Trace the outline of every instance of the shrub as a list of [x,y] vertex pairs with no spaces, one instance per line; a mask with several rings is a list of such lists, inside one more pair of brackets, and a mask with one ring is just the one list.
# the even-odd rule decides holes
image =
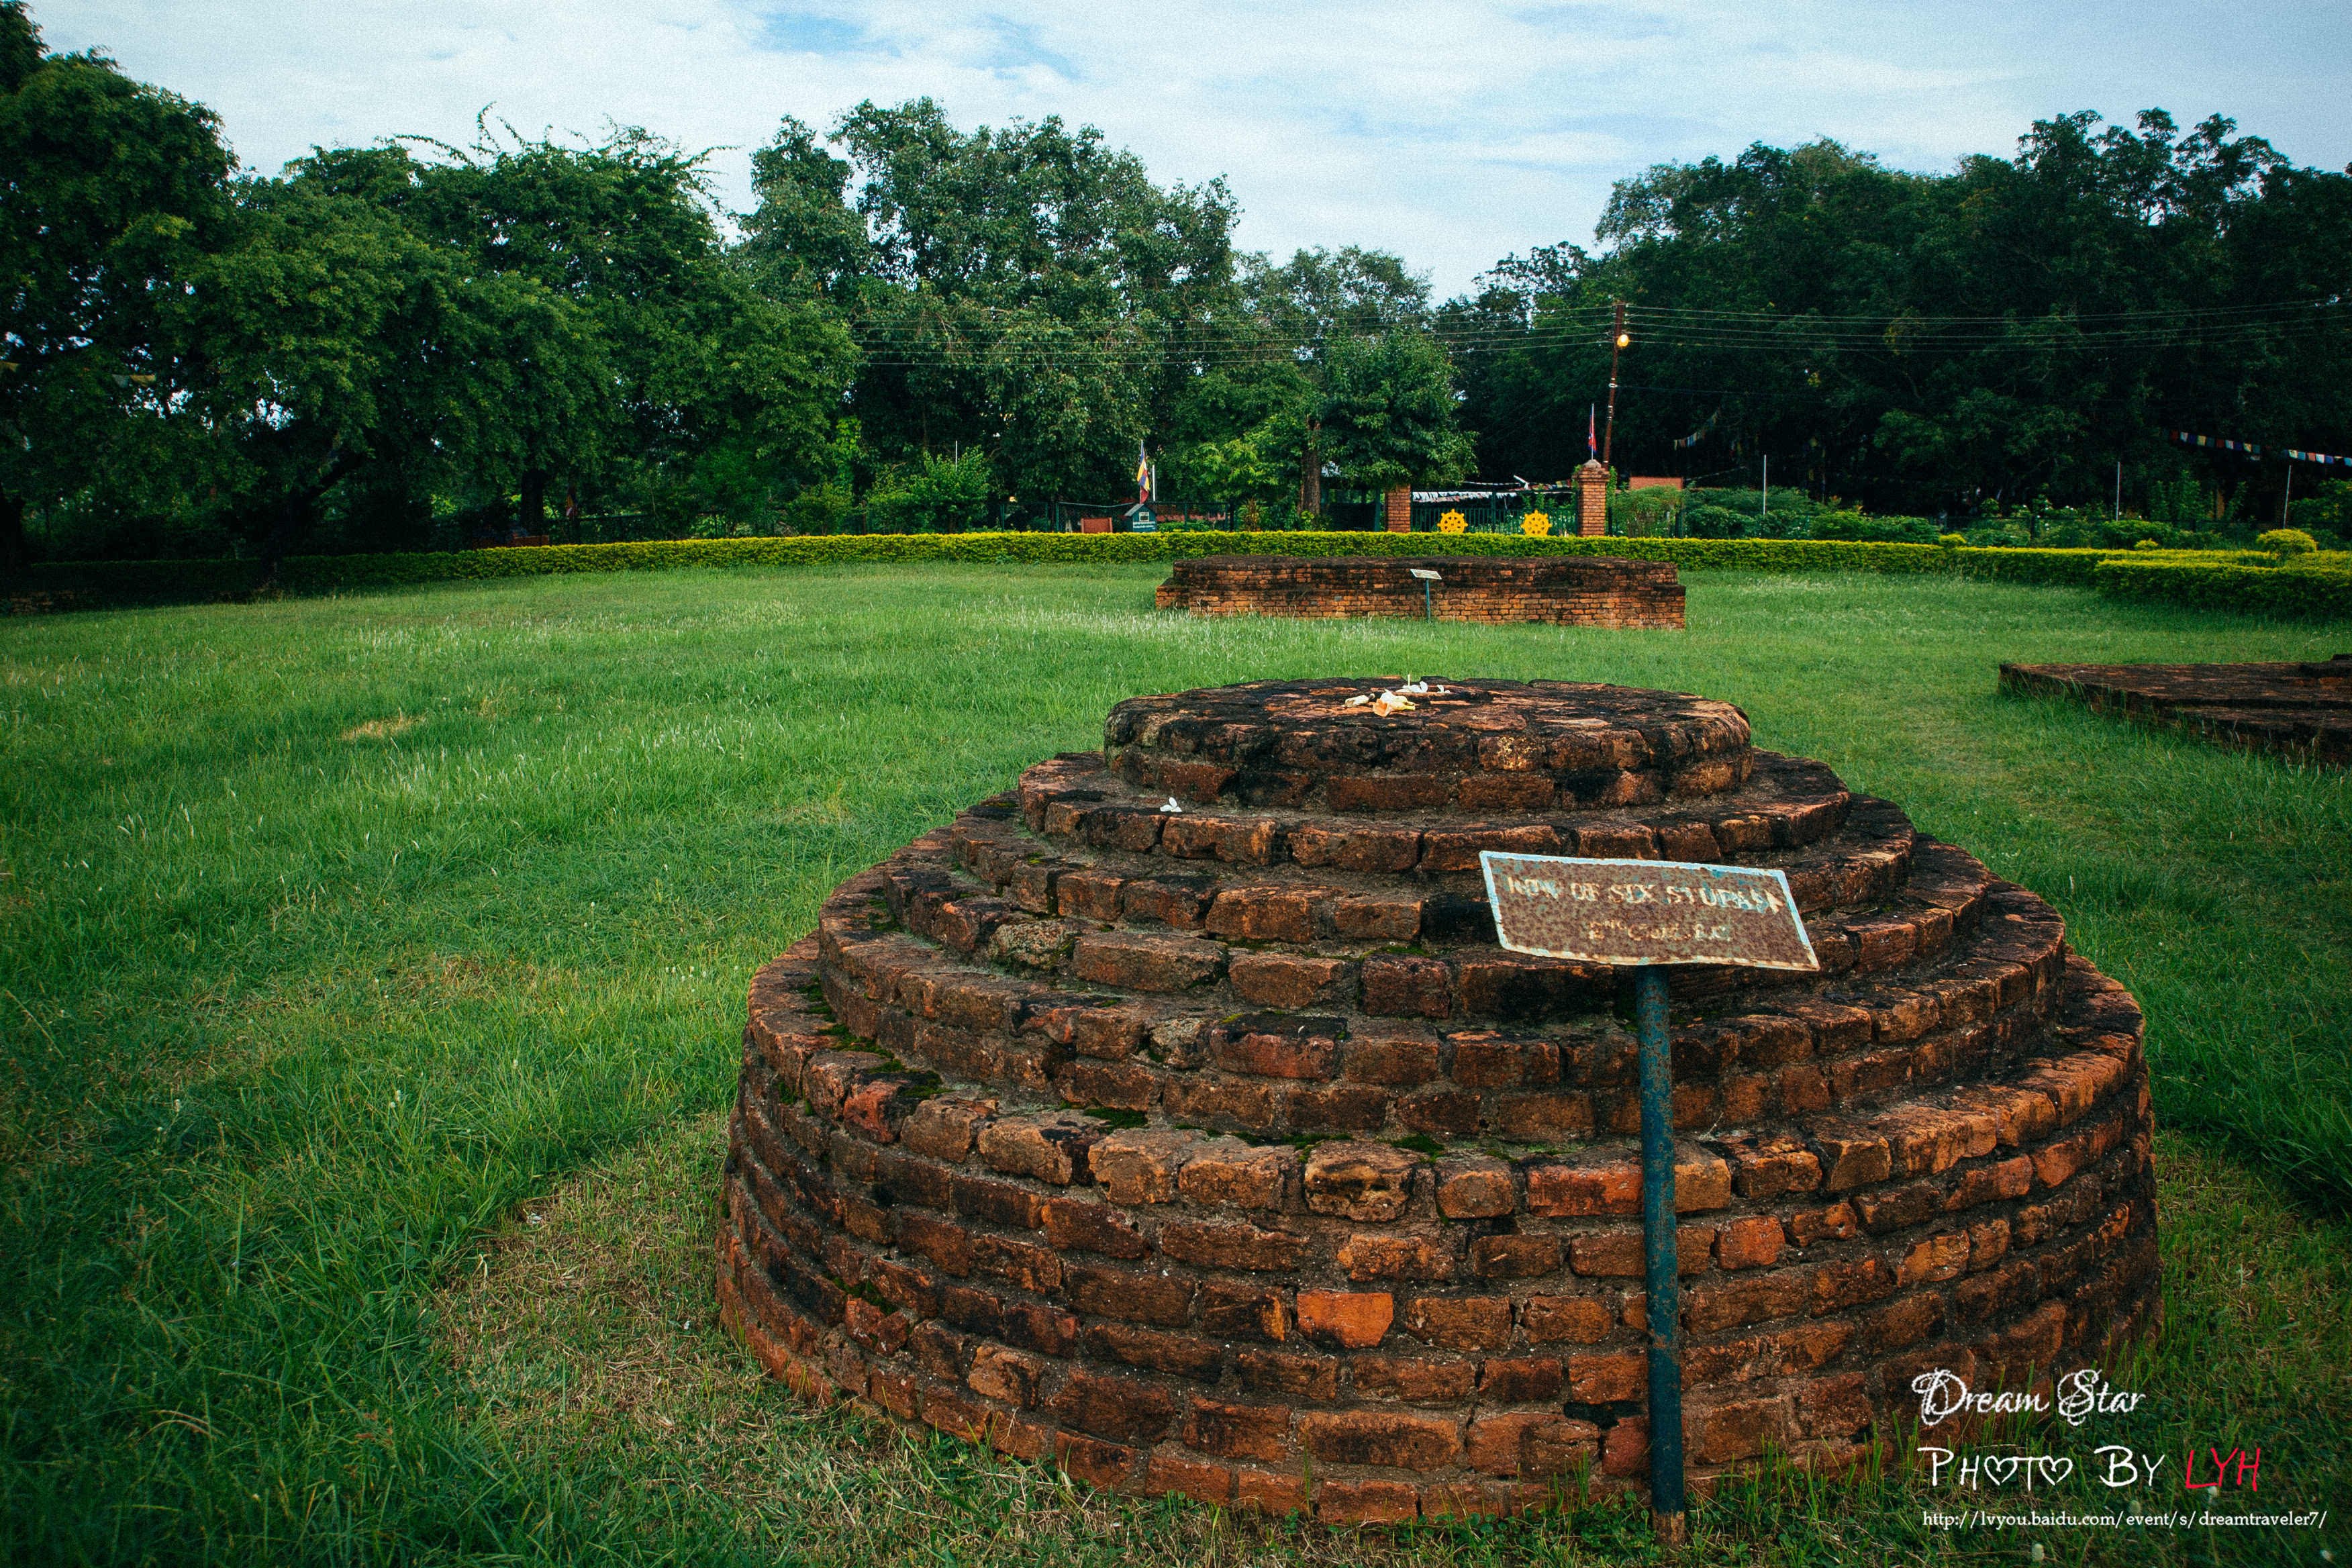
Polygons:
[[1711,504],[1691,506],[1684,514],[1685,531],[1690,538],[1711,540],[1725,540],[1743,538],[1747,519],[1725,507]]
[[2190,559],[2140,559],[2118,556],[2099,562],[2093,571],[2093,586],[2109,596],[2152,600],[2208,608],[2294,616],[2342,616],[2352,614],[2352,573],[2337,570],[2270,570],[2246,565],[2214,563]]
[[2311,534],[2297,528],[2278,528],[2261,533],[2255,541],[2258,547],[2270,552],[2284,559],[2314,552],[2318,546]]
[[953,459],[926,454],[914,470],[887,472],[865,502],[867,531],[883,533],[959,532],[984,523],[994,484],[987,458],[976,450]]
[[1961,533],[1943,533],[1938,535],[1937,542],[1943,547],[1951,548],[1965,546],[1968,542],[1967,535]]
[[852,504],[848,492],[837,484],[828,483],[804,488],[783,510],[781,521],[786,532],[798,535],[829,535],[842,531],[848,519]]

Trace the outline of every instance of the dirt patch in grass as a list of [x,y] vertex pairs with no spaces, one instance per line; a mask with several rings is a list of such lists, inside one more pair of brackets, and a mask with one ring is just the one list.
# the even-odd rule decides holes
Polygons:
[[[821,1563],[1112,1562],[1156,1564],[1613,1563],[1654,1561],[1644,1519],[1622,1503],[1562,1518],[1350,1532],[1093,1492],[1052,1471],[932,1436],[915,1436],[855,1407],[804,1404],[768,1379],[716,1326],[711,1258],[720,1118],[685,1121],[520,1208],[441,1295],[441,1338],[466,1389],[467,1417],[522,1462],[544,1458],[582,1475],[609,1465],[638,1485],[699,1500],[701,1523],[742,1551]],[[2346,1476],[2343,1453],[2316,1450],[2310,1434],[2347,1415],[2343,1369],[2352,1358],[2352,1269],[2337,1226],[2301,1216],[2262,1180],[2182,1139],[2166,1136],[2160,1156],[2170,1333],[2116,1379],[2176,1408],[2160,1426],[2290,1454],[2277,1495],[2265,1478],[2263,1507],[2316,1507]],[[2024,1535],[1928,1531],[1921,1510],[1950,1503],[1904,1475],[1832,1484],[1783,1471],[1726,1489],[1698,1510],[1698,1563],[1905,1564],[2023,1559]],[[2263,1561],[2289,1542],[2256,1531],[2210,1532],[2152,1556],[2142,1535],[2048,1531],[2051,1562]],[[2016,1441],[2083,1448],[2109,1438],[2054,1428]],[[2168,1434],[2154,1426],[2126,1438],[2155,1452]],[[2309,1414],[2284,1431],[2278,1418],[2294,1405]]]
[[400,714],[391,718],[366,721],[342,731],[340,738],[346,742],[388,740],[402,734],[422,724],[425,721],[422,715]]

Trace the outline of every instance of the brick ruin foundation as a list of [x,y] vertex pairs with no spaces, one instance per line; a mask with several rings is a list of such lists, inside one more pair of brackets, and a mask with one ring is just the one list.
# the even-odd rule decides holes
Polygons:
[[2339,654],[2326,661],[2186,665],[2001,665],[1998,675],[2002,689],[2017,693],[2063,697],[2153,726],[2178,729],[2233,749],[2269,752],[2294,760],[2335,766],[2352,766],[2352,655]]
[[1809,761],[1753,750],[1739,710],[1700,698],[1572,683],[1467,682],[1388,718],[1343,704],[1381,681],[1252,682],[1118,705],[1101,752],[1057,756],[834,891],[810,936],[756,975],[725,1178],[719,1283],[726,1320],[777,1375],[1110,1485],[1346,1521],[1514,1510],[1645,1482],[1635,1047],[1612,972],[1498,949],[1477,868],[1480,848],[1781,866],[1804,913],[1822,973],[1682,967],[1671,983],[1687,1437],[1696,1484],[1772,1450],[1827,1468],[1894,1446],[1920,1370],[1952,1369],[1979,1390],[2084,1365],[2155,1322],[2158,1303],[2148,1094],[2137,1005],[2068,946],[2051,906]]
[[1412,569],[1436,570],[1444,581],[1433,584],[1427,605],[1437,619],[1492,623],[1538,622],[1637,629],[1683,629],[1685,593],[1672,563],[1610,557],[1515,558],[1444,556],[1301,558],[1251,555],[1222,555],[1177,562],[1157,595],[1158,606],[1206,615],[1252,614],[1316,618],[1352,616],[1423,616],[1423,586]]

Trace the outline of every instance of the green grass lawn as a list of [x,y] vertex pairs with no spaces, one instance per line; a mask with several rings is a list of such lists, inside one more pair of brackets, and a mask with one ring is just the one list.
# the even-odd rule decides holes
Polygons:
[[[2156,1079],[2168,1328],[2129,1375],[2153,1396],[2123,1439],[2179,1463],[2189,1445],[2263,1446],[2260,1508],[2330,1507],[2352,1483],[2352,781],[1995,692],[1996,662],[2313,658],[2352,648],[2352,624],[2269,624],[1993,583],[1874,576],[1693,576],[1686,634],[1186,619],[1150,610],[1158,568],[994,567],[583,576],[310,601],[0,621],[0,1561],[923,1563],[1623,1562],[1648,1553],[1646,1524],[1629,1511],[1364,1538],[1076,1491],[1049,1473],[801,1405],[761,1381],[710,1322],[712,1205],[750,971],[808,929],[824,890],[1052,752],[1089,747],[1118,698],[1256,677],[1370,673],[1601,679],[1704,692],[1740,702],[1764,746],[1816,756],[2055,903],[2078,946],[2142,998]],[[1764,1563],[2048,1562],[2352,1561],[2352,1531],[2186,1531],[2158,1541],[2085,1531],[1932,1532],[1920,1510],[1973,1500],[1896,1475],[1830,1488],[1783,1476],[1702,1506],[1700,1557]],[[2081,1487],[2045,1504],[2113,1504]]]

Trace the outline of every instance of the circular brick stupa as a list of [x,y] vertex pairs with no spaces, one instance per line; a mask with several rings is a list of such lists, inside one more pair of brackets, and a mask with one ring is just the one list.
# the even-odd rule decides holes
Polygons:
[[1462,682],[1392,714],[1347,703],[1392,681],[1265,682],[1119,703],[1100,752],[1058,756],[835,891],[814,934],[757,975],[726,1174],[719,1281],[727,1319],[776,1373],[1110,1485],[1353,1521],[1509,1510],[1643,1483],[1646,1471],[1635,1047],[1612,972],[1500,950],[1477,868],[1480,849],[1782,867],[1822,962],[1821,973],[1690,967],[1671,972],[1688,1456],[1699,1480],[1772,1450],[1828,1468],[1893,1443],[1920,1370],[1951,1369],[1979,1390],[2090,1363],[2158,1311],[2149,1108],[2136,1004],[2067,947],[2052,908],[1814,763],[1753,750],[1738,708],[1690,696],[1569,683]]

